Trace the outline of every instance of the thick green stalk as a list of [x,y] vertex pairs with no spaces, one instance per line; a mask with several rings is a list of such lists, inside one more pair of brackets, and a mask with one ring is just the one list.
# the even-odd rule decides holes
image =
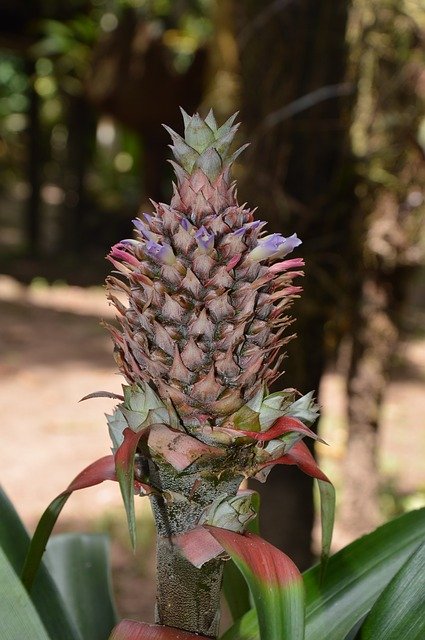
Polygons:
[[150,462],[149,466],[151,483],[170,499],[166,500],[161,496],[151,496],[151,502],[158,532],[157,555],[157,587],[156,622],[214,638],[218,635],[220,616],[220,594],[223,571],[223,561],[216,558],[206,563],[198,569],[185,559],[176,546],[172,544],[171,536],[186,532],[197,525],[203,512],[219,495],[235,495],[241,482],[241,476],[218,480],[214,470],[206,465],[202,472],[193,473],[185,475],[179,474],[168,464],[158,466]]
[[157,546],[157,583],[156,622],[188,631],[199,633],[207,637],[216,638],[219,630],[220,614],[220,594],[223,571],[223,561],[218,559],[211,560],[198,569],[182,556],[178,549],[166,538],[159,536]]

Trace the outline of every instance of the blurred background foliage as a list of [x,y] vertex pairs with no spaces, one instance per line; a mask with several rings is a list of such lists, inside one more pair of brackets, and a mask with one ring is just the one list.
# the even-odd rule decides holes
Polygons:
[[[335,371],[343,382],[344,417],[321,427],[332,443],[339,428],[343,444],[341,518],[353,536],[370,529],[382,519],[382,503],[388,515],[416,502],[416,497],[398,495],[393,480],[384,482],[379,472],[380,421],[394,355],[406,330],[423,338],[423,285],[425,149],[425,0],[173,0],[1,0],[0,9],[0,270],[24,283],[64,281],[72,285],[99,285],[108,267],[102,258],[112,243],[131,234],[131,220],[139,208],[150,209],[149,199],[166,200],[170,194],[171,171],[168,165],[168,137],[160,125],[164,122],[181,131],[180,105],[190,112],[213,107],[221,119],[240,108],[243,125],[240,139],[251,139],[251,146],[236,168],[242,199],[258,206],[275,231],[300,233],[308,269],[304,296],[296,307],[298,340],[292,343],[286,365],[288,384],[306,392],[323,384],[324,372]],[[263,496],[265,529],[272,542],[286,549],[303,568],[311,562],[310,544],[313,513],[311,480],[285,469],[285,476],[274,473]],[[276,507],[285,495],[285,517],[276,518]],[[415,373],[423,384],[424,373]]]
[[208,0],[177,2],[170,0],[105,0],[57,2],[45,0],[38,2],[2,2],[0,10],[0,160],[1,196],[8,204],[1,220],[1,246],[6,255],[35,256],[79,254],[85,248],[100,247],[103,252],[122,227],[129,227],[128,221],[143,199],[162,196],[162,185],[167,182],[166,149],[157,148],[169,142],[161,130],[161,122],[179,123],[178,103],[193,111],[201,101],[206,63],[205,47],[212,30]]

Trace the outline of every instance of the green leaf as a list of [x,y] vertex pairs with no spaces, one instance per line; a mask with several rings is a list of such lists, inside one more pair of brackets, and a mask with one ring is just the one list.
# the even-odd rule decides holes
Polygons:
[[[234,621],[238,619],[251,608],[251,602],[248,584],[232,559],[225,563],[223,578],[223,592],[232,617]],[[253,534],[260,535],[259,521],[260,501],[260,496],[257,492],[253,492],[251,504],[256,513],[256,517],[248,523],[247,530]]]
[[317,479],[320,495],[321,523],[322,544],[321,565],[321,578],[323,581],[325,574],[327,565],[329,558],[333,532],[334,525],[336,496],[335,495],[335,488],[330,482]]
[[[134,469],[134,461],[138,443],[142,437],[146,437],[147,430],[136,432],[129,428],[125,428],[123,433],[124,439],[122,443],[117,450],[115,456],[115,460],[116,476],[119,483],[126,513],[129,532],[131,543],[134,551],[136,545],[136,526],[134,500],[134,490],[135,486]],[[150,492],[150,487],[139,482],[140,487],[144,487],[146,492]]]
[[73,491],[96,485],[108,479],[115,480],[115,467],[114,458],[111,454],[96,461],[84,469],[71,483],[64,492],[63,492],[52,501],[41,517],[32,539],[22,571],[21,579],[28,592],[31,588],[40,565],[43,554],[54,526],[63,508]]
[[253,410],[248,404],[244,405],[237,411],[229,417],[228,421],[234,429],[238,430],[243,429],[248,430],[254,432],[259,432],[261,427],[260,428],[259,416],[258,411]]
[[98,534],[86,534],[68,533],[58,535],[51,538],[47,547],[45,558],[46,565],[54,578],[68,610],[70,616],[80,631],[83,640],[105,640],[109,635],[117,620],[113,599],[108,558],[108,541],[105,536]]
[[293,562],[286,555],[258,536],[249,533],[242,535],[223,529],[208,526],[206,527],[229,554],[247,581],[256,607],[261,640],[304,640],[304,590],[301,575]]
[[225,563],[224,569],[222,589],[233,620],[237,620],[245,613],[250,610],[251,604],[249,594],[249,589],[247,583],[233,560],[230,560]]
[[425,509],[405,515],[381,527],[372,533],[357,540],[330,558],[324,582],[320,585],[320,567],[315,567],[304,574],[307,607],[306,626],[306,640],[340,640],[346,636],[352,628],[371,608],[380,594],[411,553],[423,539],[425,523]]
[[7,558],[4,551],[0,548],[0,618],[1,622],[0,631],[0,640],[50,640],[48,635],[34,606]]
[[185,128],[185,142],[199,153],[203,153],[207,148],[215,139],[214,134],[209,125],[205,123],[203,119],[196,113],[189,120]]
[[[369,611],[381,593],[409,556],[423,540],[425,528],[425,509],[406,514],[352,543],[330,558],[324,580],[320,581],[320,566],[316,566],[303,574],[306,587],[306,640],[342,640]],[[250,610],[227,631],[222,640],[259,640],[259,630],[255,610]]]
[[405,638],[411,640],[423,640],[425,636],[425,543],[423,543],[409,558],[381,594],[369,614],[362,628],[360,636],[361,640],[398,640]]
[[[64,603],[54,581],[44,565],[42,564],[34,583],[30,596],[47,631],[52,638],[59,638],[63,640],[82,640],[78,630],[69,617]],[[30,543],[30,538],[12,504],[0,488],[0,544],[16,574],[20,574]]]

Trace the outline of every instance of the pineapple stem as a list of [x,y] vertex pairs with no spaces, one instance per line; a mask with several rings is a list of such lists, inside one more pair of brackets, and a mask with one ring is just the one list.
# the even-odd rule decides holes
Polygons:
[[[222,559],[214,558],[198,569],[186,559],[172,542],[171,536],[189,531],[197,526],[204,511],[219,495],[235,495],[242,479],[239,475],[230,475],[225,479],[218,479],[212,464],[210,469],[207,464],[202,473],[180,474],[169,464],[156,464],[150,459],[149,464],[150,483],[158,489],[162,495],[152,495],[151,500],[158,535],[157,550],[157,586],[156,619],[158,623],[178,628],[212,638],[216,638],[219,632],[220,610],[220,594],[224,563]],[[186,500],[164,499],[171,492],[186,498]]]
[[220,616],[220,594],[224,564],[222,560],[216,559],[211,560],[198,569],[182,556],[176,547],[172,545],[168,538],[158,537],[157,550],[157,583],[156,622],[213,638],[218,636]]

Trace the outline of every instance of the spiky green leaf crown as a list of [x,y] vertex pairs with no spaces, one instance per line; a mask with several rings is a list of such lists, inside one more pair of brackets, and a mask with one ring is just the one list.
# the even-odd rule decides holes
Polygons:
[[230,167],[238,155],[249,145],[244,145],[231,155],[229,151],[240,124],[233,125],[237,114],[232,115],[221,127],[217,126],[212,110],[204,120],[196,113],[192,118],[182,110],[185,128],[184,133],[184,139],[164,124],[172,139],[173,143],[170,147],[177,162],[173,163],[178,179],[182,177],[182,170],[190,175],[198,169],[202,170],[206,177],[212,182],[225,170]]

